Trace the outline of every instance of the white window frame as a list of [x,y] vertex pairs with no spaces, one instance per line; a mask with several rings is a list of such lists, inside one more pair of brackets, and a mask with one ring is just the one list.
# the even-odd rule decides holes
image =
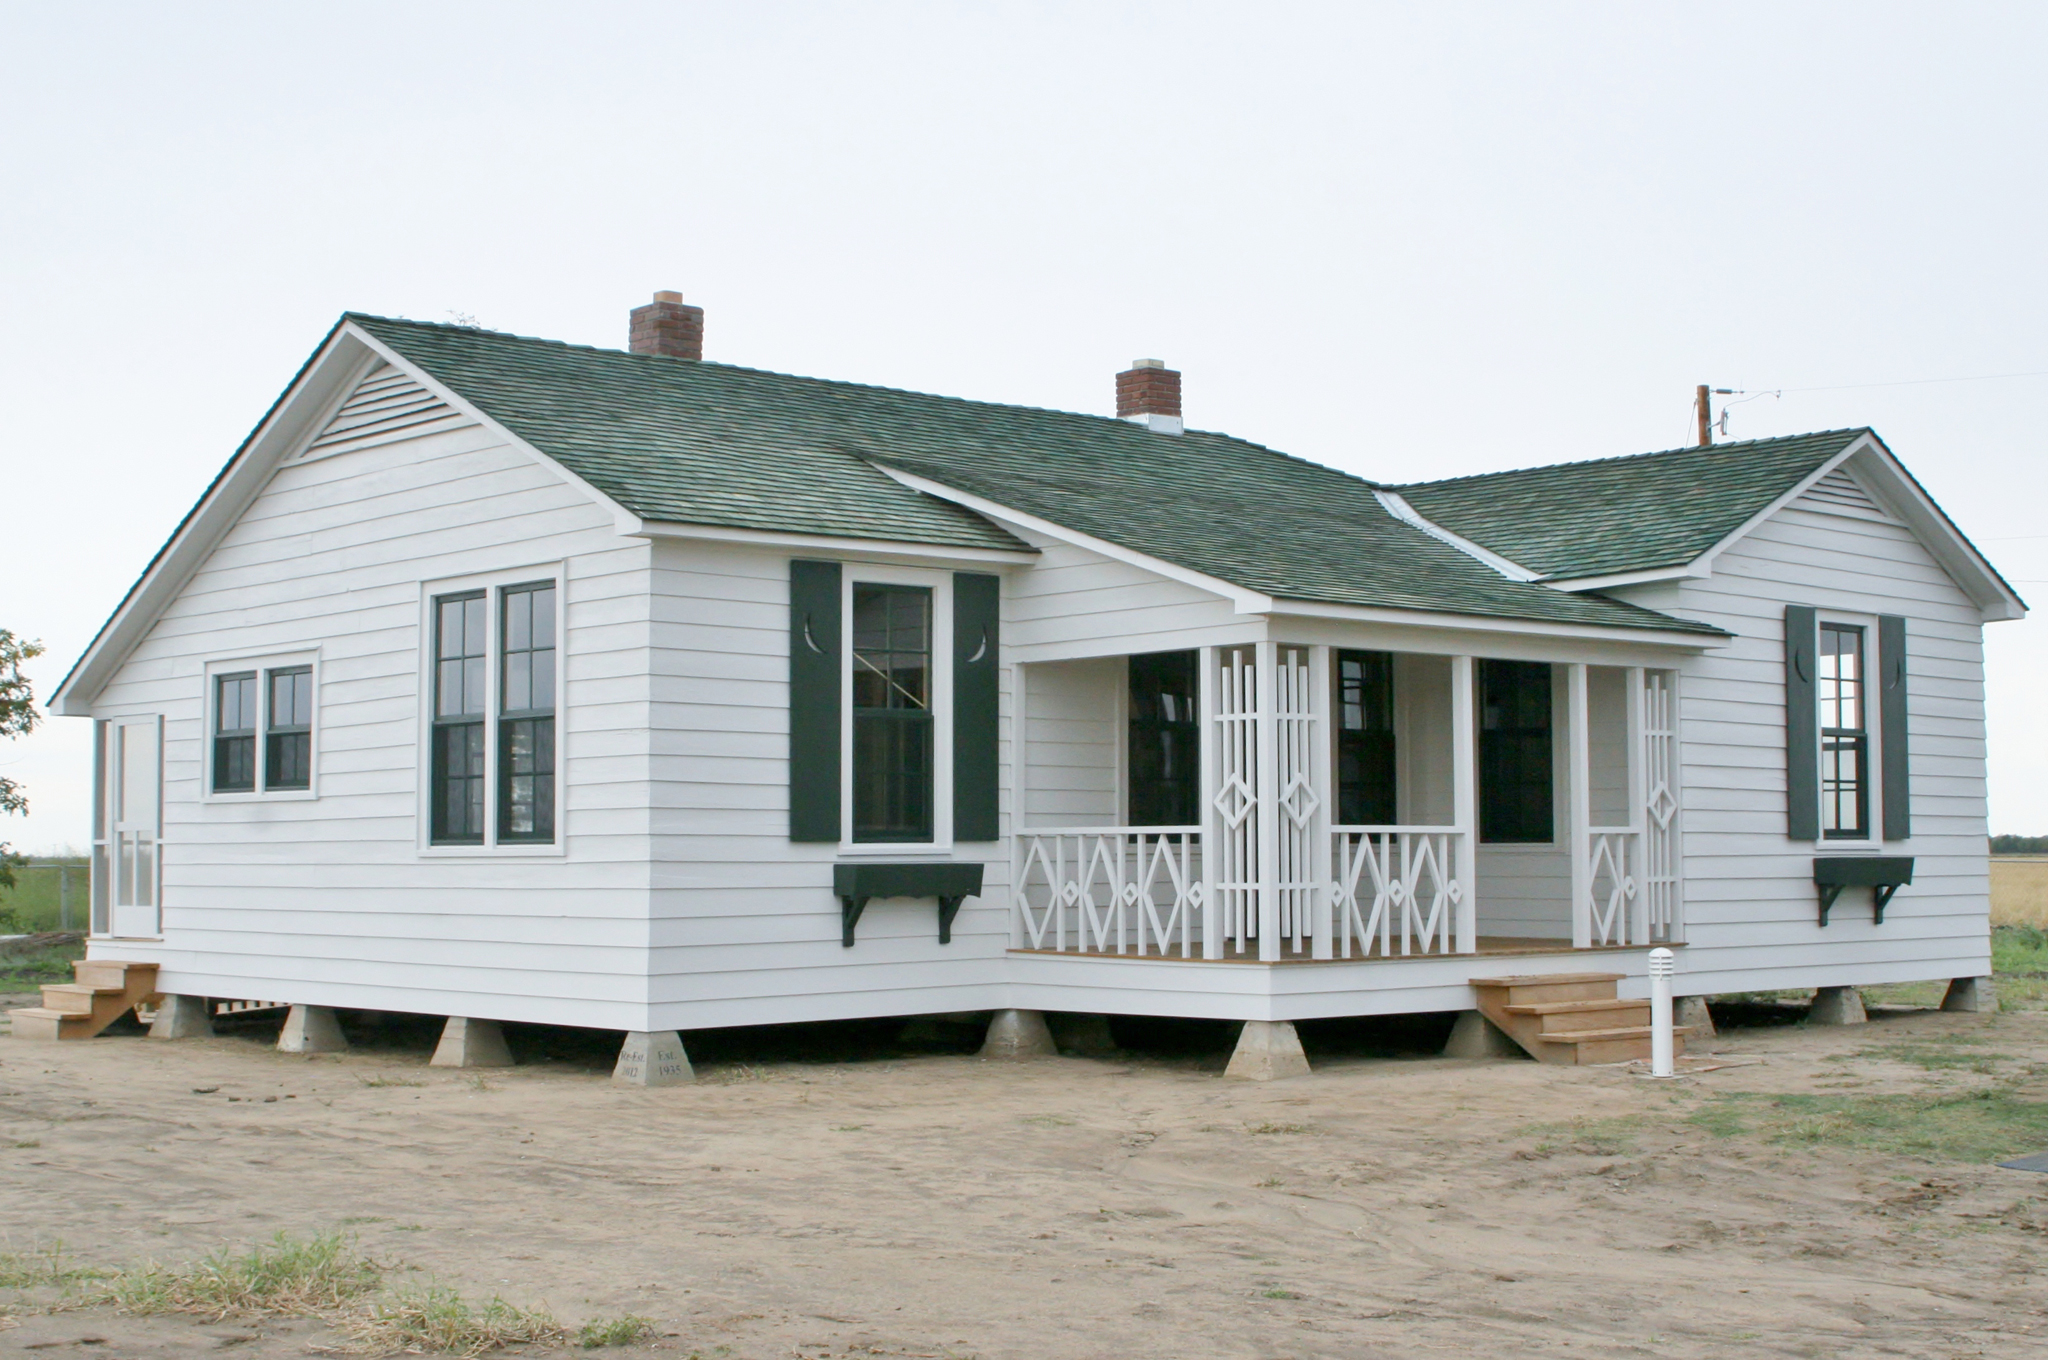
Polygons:
[[[841,833],[840,854],[850,857],[895,858],[951,855],[953,848],[953,573],[949,571],[844,560],[842,574],[842,616]],[[853,767],[854,590],[856,585],[902,585],[929,588],[932,594],[932,707],[934,730],[933,753],[933,839],[929,841],[856,842],[853,837],[854,796]]]
[[[319,796],[321,742],[325,724],[322,718],[320,652],[316,649],[270,653],[213,660],[205,662],[202,701],[201,802],[222,804],[258,802],[308,801]],[[311,672],[313,716],[309,734],[309,781],[306,789],[271,790],[266,787],[267,765],[266,753],[270,718],[270,671],[307,666]],[[255,788],[245,791],[216,792],[214,788],[217,682],[221,676],[253,671],[258,679],[255,773]]]
[[[1814,654],[1817,673],[1819,663],[1818,632],[1828,624],[1859,627],[1863,634],[1862,720],[1865,737],[1866,836],[1859,839],[1831,838],[1826,835],[1824,825],[1813,844],[1818,854],[1875,854],[1883,851],[1882,727],[1879,685],[1879,620],[1877,615],[1826,609],[1816,609]],[[1825,786],[1825,740],[1821,718],[1821,680],[1815,673],[1815,790],[1820,792]]]
[[[567,804],[568,732],[564,714],[567,688],[566,563],[556,562],[422,582],[419,605],[416,853],[421,859],[513,858],[561,858],[567,854]],[[552,843],[498,843],[499,816],[502,594],[505,589],[543,583],[554,585],[556,665],[554,717],[555,825]],[[432,838],[435,641],[435,598],[475,591],[483,591],[486,600],[485,683],[486,687],[484,837],[482,844],[434,844]]]

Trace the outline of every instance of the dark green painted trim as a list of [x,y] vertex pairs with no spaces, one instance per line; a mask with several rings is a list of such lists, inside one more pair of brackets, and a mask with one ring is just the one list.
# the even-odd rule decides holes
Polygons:
[[1867,886],[1873,889],[1874,924],[1882,924],[1886,907],[1900,886],[1912,884],[1914,857],[1856,856],[1816,858],[1813,863],[1813,878],[1819,893],[1819,925],[1828,926],[1830,911],[1845,887]]
[[955,842],[992,842],[999,838],[999,738],[1000,578],[987,573],[955,573],[953,578],[954,836]]
[[790,562],[790,735],[789,764],[790,837],[793,841],[838,843],[841,838],[841,776],[843,663],[841,639],[842,573],[840,563],[794,559]]
[[981,895],[984,867],[981,863],[872,862],[834,865],[834,892],[842,901],[842,946],[854,946],[856,926],[870,899],[879,897],[936,898],[938,905],[939,944],[950,944],[952,924],[965,897]]
[[1817,678],[1817,611],[1810,606],[1787,605],[1785,613],[1787,790],[1788,800],[1788,838],[1798,841],[1819,840],[1819,752]]
[[1879,697],[1881,736],[1882,808],[1883,840],[1905,840],[1911,835],[1906,620],[1898,616],[1879,616]]

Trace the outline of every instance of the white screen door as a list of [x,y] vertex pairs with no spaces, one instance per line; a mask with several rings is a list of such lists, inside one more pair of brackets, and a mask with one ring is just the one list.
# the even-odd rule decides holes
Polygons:
[[161,728],[158,716],[114,720],[110,753],[111,823],[113,828],[111,934],[121,937],[150,937],[160,935]]

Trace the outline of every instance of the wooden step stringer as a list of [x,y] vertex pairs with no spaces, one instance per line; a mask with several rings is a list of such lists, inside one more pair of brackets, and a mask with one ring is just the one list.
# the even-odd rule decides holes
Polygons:
[[43,1006],[10,1010],[12,1033],[18,1039],[66,1040],[92,1038],[125,1013],[156,998],[157,964],[94,959],[74,962],[74,982],[43,985]]
[[[1540,1062],[1563,1065],[1623,1062],[1651,1057],[1650,1009],[1648,1000],[1621,1000],[1616,987],[1625,975],[1604,973],[1517,976],[1471,980],[1480,1012]],[[1674,1053],[1682,1052],[1686,1027],[1674,1027]]]

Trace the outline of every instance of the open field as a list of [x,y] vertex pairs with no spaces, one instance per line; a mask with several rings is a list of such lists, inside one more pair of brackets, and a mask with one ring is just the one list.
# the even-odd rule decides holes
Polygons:
[[1991,896],[1991,917],[1993,925],[2028,925],[2048,930],[2048,857],[1994,858],[1990,864]]
[[14,929],[27,932],[85,929],[89,912],[89,867],[84,857],[37,858],[15,870],[16,883],[13,888],[0,888],[0,934],[5,934],[7,917],[11,914]]
[[[1660,1085],[1619,1070],[1409,1057],[1441,1039],[1435,1020],[1305,1030],[1318,1073],[1261,1087],[1219,1080],[1229,1026],[1123,1025],[1116,1058],[987,1063],[970,1055],[971,1027],[908,1049],[885,1025],[805,1027],[698,1035],[699,1084],[650,1092],[609,1086],[600,1035],[513,1028],[519,1068],[479,1075],[426,1067],[431,1028],[403,1021],[355,1031],[355,1052],[311,1059],[271,1051],[273,1022],[207,1041],[158,1044],[134,1035],[47,1046],[0,1040],[0,1254],[0,1351],[48,1344],[137,1360],[220,1346],[263,1360],[351,1343],[320,1320],[43,1310],[112,1291],[147,1302],[214,1249],[344,1233],[389,1291],[548,1313],[572,1346],[584,1321],[652,1320],[648,1338],[596,1354],[720,1357],[1134,1357],[2039,1355],[2048,1319],[2048,1176],[1995,1168],[1997,1158],[2048,1148],[2048,1012],[1971,1015],[1881,1010],[1867,1027],[1806,1029],[1791,1006],[1727,1008],[1721,1068]],[[328,1264],[349,1289],[356,1256]]]

